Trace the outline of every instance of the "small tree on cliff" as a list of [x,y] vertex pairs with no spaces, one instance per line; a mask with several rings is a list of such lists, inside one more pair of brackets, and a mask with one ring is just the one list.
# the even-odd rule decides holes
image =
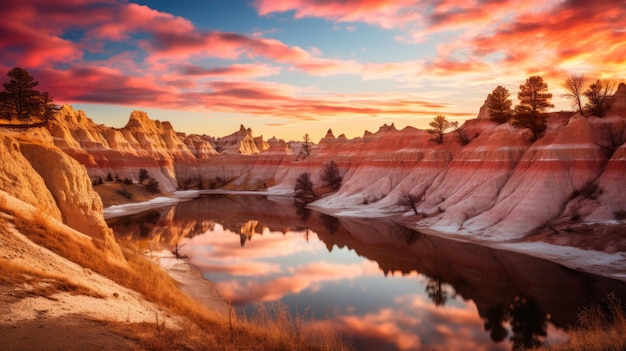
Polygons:
[[139,177],[139,183],[142,184],[144,180],[146,180],[150,178],[150,177],[147,170],[142,168],[141,170],[140,168],[138,179]]
[[577,109],[580,114],[584,114],[582,103],[583,88],[585,81],[584,75],[570,74],[563,85],[567,91],[563,96],[570,100],[571,100],[572,106]]
[[487,98],[486,104],[489,110],[490,119],[500,124],[508,122],[508,121],[513,115],[511,107],[512,107],[512,102],[510,98],[510,93],[506,88],[502,86],[497,86]]
[[150,178],[150,179],[145,187],[150,193],[157,194],[161,192],[158,181],[156,179],[152,178]]
[[441,144],[443,143],[443,136],[445,131],[453,126],[451,122],[447,120],[445,116],[441,115],[437,115],[429,124],[432,128],[426,131],[435,137],[431,140]]
[[604,117],[606,110],[611,107],[612,97],[615,87],[615,82],[610,80],[596,80],[596,82],[592,83],[584,93],[588,100],[588,102],[585,106],[586,113],[599,117]]
[[4,89],[0,94],[0,117],[7,119],[15,119],[25,121],[33,117],[41,118],[47,121],[52,117],[55,109],[59,109],[54,104],[51,97],[47,92],[41,93],[35,89],[39,84],[26,70],[19,67],[15,67],[6,74],[12,79],[3,84]]
[[294,191],[297,196],[304,197],[314,197],[315,195],[313,188],[313,184],[310,178],[310,173],[306,172],[299,175],[297,179],[294,187]]
[[337,190],[341,187],[342,179],[339,173],[338,167],[334,161],[331,161],[325,165],[321,176],[321,180],[328,184],[333,190]]
[[311,150],[310,149],[310,138],[308,133],[304,135],[303,140],[304,138],[304,142],[302,145],[302,154],[303,158],[304,158],[310,155]]
[[516,106],[513,126],[520,128],[529,128],[533,134],[533,141],[537,140],[546,128],[546,122],[547,116],[544,112],[547,108],[555,107],[550,102],[552,94],[548,92],[548,86],[543,80],[541,76],[531,76],[526,80],[525,84],[521,85],[518,93],[518,97],[520,104]]

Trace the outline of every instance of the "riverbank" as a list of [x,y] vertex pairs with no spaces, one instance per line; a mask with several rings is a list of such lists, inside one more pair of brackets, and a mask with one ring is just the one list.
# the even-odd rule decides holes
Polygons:
[[[572,223],[557,229],[557,233],[539,233],[529,237],[525,240],[512,242],[499,242],[492,240],[487,240],[469,235],[445,233],[422,227],[405,217],[395,214],[362,212],[364,217],[386,217],[407,227],[425,234],[452,240],[472,243],[500,250],[513,251],[548,260],[573,269],[619,280],[626,281],[626,254],[620,228],[624,228],[624,223],[619,222],[586,224],[582,223]],[[160,197],[141,203],[134,203],[112,206],[105,209],[105,217],[109,219],[137,213],[151,209],[174,205],[181,201],[187,201],[204,194],[287,196],[287,194],[276,194],[271,192],[261,191],[196,190],[176,192],[169,198]],[[352,209],[330,210],[322,208],[312,208],[316,210],[334,216],[340,216],[359,217],[360,209]],[[586,226],[595,226],[597,233],[600,228],[605,228],[601,243],[590,241],[589,236],[583,227]],[[598,248],[606,248],[606,252]],[[616,243],[607,246],[611,242]]]

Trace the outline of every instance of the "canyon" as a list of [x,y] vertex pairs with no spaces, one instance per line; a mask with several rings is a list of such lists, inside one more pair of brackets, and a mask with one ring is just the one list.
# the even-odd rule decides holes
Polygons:
[[[361,138],[348,139],[343,135],[336,137],[331,130],[317,143],[310,143],[308,153],[304,152],[303,142],[259,138],[242,125],[239,130],[225,137],[187,134],[175,131],[171,123],[152,120],[145,112],[133,111],[125,128],[114,128],[94,123],[84,112],[65,104],[47,126],[22,130],[7,129],[1,133],[0,151],[5,160],[0,171],[0,185],[3,195],[16,198],[74,229],[93,238],[110,254],[112,260],[123,261],[112,234],[103,219],[103,203],[94,189],[99,180],[112,176],[138,183],[139,169],[146,169],[165,193],[191,189],[206,190],[258,191],[270,195],[293,196],[296,179],[303,173],[309,173],[319,198],[309,203],[309,207],[341,217],[378,217],[393,216],[411,228],[469,241],[507,243],[521,241],[539,241],[612,253],[625,252],[626,186],[626,85],[620,83],[612,108],[605,118],[587,117],[568,112],[550,113],[546,134],[534,143],[528,130],[492,122],[484,105],[475,119],[466,121],[459,129],[445,134],[442,144],[435,143],[427,131],[409,127],[399,130],[393,125],[384,125],[376,132],[365,131]],[[335,163],[343,180],[339,190],[330,191],[321,179],[325,166],[331,161]],[[458,142],[459,131],[469,139],[468,143]]]
[[[316,210],[318,235],[333,234],[337,223],[355,227],[350,232],[358,233],[364,218],[389,218],[399,228],[410,228],[428,236],[427,242],[456,248],[449,253],[414,247],[416,258],[425,271],[438,256],[470,268],[476,262],[465,262],[454,242],[470,242],[480,246],[458,246],[480,251],[483,245],[553,260],[575,270],[626,281],[626,85],[620,83],[610,111],[602,118],[567,112],[550,112],[545,135],[532,143],[530,131],[492,122],[484,105],[475,119],[466,121],[458,130],[447,132],[439,145],[427,131],[409,127],[399,130],[392,124],[351,140],[330,130],[319,142],[306,145],[301,141],[265,140],[243,125],[231,135],[218,137],[177,132],[170,123],[153,120],[144,112],[133,111],[125,128],[114,128],[94,123],[85,113],[65,104],[47,125],[24,129],[3,127],[0,132],[0,227],[4,234],[0,239],[0,260],[6,269],[14,269],[28,276],[44,277],[37,283],[23,285],[0,281],[3,303],[0,311],[11,318],[2,323],[14,324],[42,319],[42,311],[55,311],[48,316],[60,320],[75,314],[92,315],[95,319],[152,323],[155,315],[173,325],[182,323],[176,316],[159,317],[162,308],[106,275],[77,264],[76,252],[99,256],[94,267],[111,266],[116,273],[133,271],[121,241],[131,241],[120,228],[116,237],[105,218],[115,192],[102,196],[107,185],[136,187],[142,168],[157,182],[162,193],[149,195],[157,199],[191,197],[204,193],[248,192],[278,199],[281,206],[255,209],[271,224],[275,213],[290,213],[295,218],[310,209]],[[348,246],[367,256],[377,257],[384,272],[406,269],[384,250],[386,238],[397,234],[371,228],[357,239],[345,234],[327,239],[339,247]],[[171,212],[165,210],[141,223],[172,223],[169,234],[152,232],[155,239],[171,246],[211,225],[184,218],[182,226]],[[20,297],[50,280],[60,282],[69,279],[71,286],[92,289],[85,296],[64,292],[25,299]],[[303,201],[294,196],[295,179],[308,172],[317,196]],[[334,190],[322,178],[329,162],[336,164],[343,183]],[[231,226],[242,233],[242,243],[257,232],[259,224],[244,222]],[[283,222],[270,225],[277,230],[288,227]],[[119,195],[115,203],[134,202]],[[73,253],[62,252],[64,247],[77,247]],[[470,141],[466,143],[459,139],[460,132]],[[109,177],[115,177],[116,182],[101,182]],[[131,311],[122,316],[111,311]],[[254,213],[255,205],[246,206]]]

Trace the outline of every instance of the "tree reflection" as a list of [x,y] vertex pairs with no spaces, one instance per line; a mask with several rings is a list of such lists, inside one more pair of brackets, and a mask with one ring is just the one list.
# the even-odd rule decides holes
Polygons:
[[335,217],[324,214],[322,214],[320,219],[325,229],[331,234],[332,234],[336,233],[339,228],[340,224],[338,219]]
[[160,213],[157,211],[150,211],[141,217],[139,221],[139,227],[140,225],[139,231],[140,237],[145,238],[152,237],[152,234],[157,224],[161,217]]
[[488,309],[486,319],[484,326],[486,331],[490,331],[491,339],[495,342],[501,342],[510,334],[504,326],[504,322],[510,322],[512,334],[510,340],[512,341],[514,350],[521,350],[538,347],[542,344],[541,337],[547,336],[547,316],[535,301],[517,295],[510,304],[506,306],[499,305]]
[[311,216],[312,212],[309,208],[306,207],[306,203],[299,201],[294,201],[294,205],[296,208],[296,213],[300,219],[304,222],[307,222],[308,220]]
[[489,308],[487,311],[487,315],[486,320],[484,325],[485,331],[491,331],[490,334],[491,340],[497,343],[503,341],[508,335],[508,330],[504,326],[504,322],[508,320],[508,312],[506,308],[501,305],[497,305],[499,306]]
[[442,285],[441,277],[438,276],[434,278],[428,277],[425,290],[429,297],[433,302],[437,306],[444,306],[448,298],[448,293]]
[[547,326],[547,320],[546,315],[536,303],[532,300],[527,299],[523,297],[516,297],[510,307],[511,326],[513,334],[511,338],[514,350],[520,350],[538,347],[543,343],[538,337],[545,337],[547,334],[546,330]]

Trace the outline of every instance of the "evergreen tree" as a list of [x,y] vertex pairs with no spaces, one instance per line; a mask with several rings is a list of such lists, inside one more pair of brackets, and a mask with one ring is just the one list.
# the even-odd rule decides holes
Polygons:
[[27,120],[33,116],[38,117],[42,116],[45,110],[42,106],[42,102],[41,93],[33,88],[39,85],[29,73],[24,69],[17,67],[9,71],[7,76],[11,78],[9,82],[3,83],[4,89],[0,95],[0,108],[2,117],[10,119],[15,118],[19,120]]
[[488,95],[486,103],[489,110],[490,119],[500,124],[505,123],[512,117],[512,102],[510,98],[510,93],[504,86],[499,86],[494,89],[492,93]]
[[526,80],[525,84],[521,85],[518,93],[518,97],[520,104],[516,106],[513,126],[520,128],[529,128],[533,134],[533,141],[538,139],[546,128],[547,115],[543,112],[547,109],[555,106],[550,103],[553,94],[547,92],[548,86],[543,80],[541,76],[531,76]]

